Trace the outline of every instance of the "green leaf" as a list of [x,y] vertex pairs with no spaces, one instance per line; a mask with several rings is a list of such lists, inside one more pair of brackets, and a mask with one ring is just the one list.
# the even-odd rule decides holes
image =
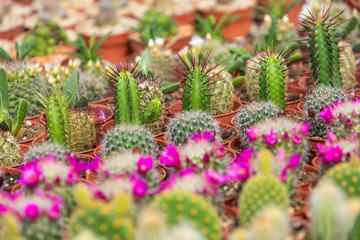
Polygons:
[[65,87],[64,93],[66,101],[67,102],[69,102],[69,105],[72,106],[76,103],[78,90],[79,78],[79,73],[78,71],[74,71],[71,75],[70,78]]
[[0,58],[5,60],[8,61],[12,61],[12,59],[8,54],[3,48],[0,48]]
[[141,56],[141,59],[138,65],[138,69],[144,73],[144,74],[148,74],[150,70],[150,59],[149,50],[147,49],[145,50],[144,50]]
[[96,53],[101,46],[108,37],[110,36],[111,32],[108,32],[108,33],[99,39],[96,44],[94,48],[94,53]]
[[11,133],[15,136],[17,136],[18,133],[21,128],[21,127],[26,116],[27,109],[28,107],[28,102],[26,101],[27,100],[21,99],[16,109],[13,123]]
[[144,111],[144,113],[142,117],[142,123],[145,124],[149,124],[154,122],[158,120],[160,117],[162,113],[162,105],[160,100],[158,99],[154,99],[148,103]]
[[0,108],[0,129],[4,131],[9,131],[11,130],[12,120],[10,116],[9,111],[4,109],[2,111]]
[[9,111],[8,93],[8,81],[6,71],[2,68],[0,68],[0,110],[5,110]]
[[172,93],[179,90],[180,88],[180,83],[176,82],[170,82],[172,83],[168,83],[161,85],[161,89],[164,94],[167,94]]

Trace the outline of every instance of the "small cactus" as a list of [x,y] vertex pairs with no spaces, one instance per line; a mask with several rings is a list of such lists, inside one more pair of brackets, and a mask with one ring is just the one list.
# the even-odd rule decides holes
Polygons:
[[248,96],[250,101],[257,101],[259,98],[260,93],[259,92],[260,88],[259,83],[259,79],[260,75],[259,71],[255,71],[252,69],[257,69],[258,65],[259,64],[255,63],[260,61],[260,57],[256,56],[248,60],[246,64],[245,75],[244,83],[246,90],[246,92]]
[[0,237],[1,239],[14,240],[24,240],[24,239],[20,234],[21,228],[19,222],[15,216],[11,214],[7,213],[9,214],[5,214],[5,216],[1,216],[2,220],[0,226]]
[[14,136],[13,136],[8,132],[1,132],[1,129],[0,131],[0,143],[2,147],[1,146],[0,153],[0,165],[1,167],[5,167],[15,165],[22,163],[22,161],[20,155],[20,148]]
[[58,158],[57,159],[57,160],[65,162],[67,161],[67,149],[63,146],[56,143],[49,142],[45,142],[43,143],[39,143],[37,144],[28,151],[24,156],[24,161],[26,162],[30,162],[36,159],[37,158],[43,157],[47,157],[50,153]]
[[342,41],[339,42],[340,52],[340,70],[342,75],[343,81],[343,89],[346,90],[350,90],[355,89],[356,83],[356,79],[355,75],[356,69],[356,63],[354,53],[350,44],[346,42]]
[[149,207],[148,207],[139,215],[138,222],[138,226],[136,230],[135,239],[136,240],[155,240],[153,239],[161,240],[165,240],[169,238],[168,232],[168,228],[165,214],[157,209]]

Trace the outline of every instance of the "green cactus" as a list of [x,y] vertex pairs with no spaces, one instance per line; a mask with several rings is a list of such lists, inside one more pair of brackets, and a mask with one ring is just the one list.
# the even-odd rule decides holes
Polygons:
[[338,17],[330,18],[330,13],[331,5],[326,11],[325,8],[321,16],[310,14],[303,24],[309,33],[308,48],[310,54],[310,58],[313,80],[318,84],[322,84],[327,86],[331,85],[332,86],[342,87],[342,78],[340,70],[340,64],[339,60],[340,56],[340,51],[336,29],[339,24],[333,21]]
[[220,132],[218,122],[211,117],[208,113],[200,111],[185,111],[178,114],[172,119],[168,125],[169,135],[169,141],[175,145],[179,145],[185,142],[186,138],[193,135],[194,133],[201,132],[208,130],[216,133],[217,138]]
[[352,197],[359,197],[360,195],[360,190],[358,184],[359,179],[360,181],[360,168],[359,159],[355,157],[352,157],[351,162],[344,163],[338,164],[330,169],[328,169],[330,170],[326,173],[325,178],[329,178],[333,180],[335,183],[337,185],[343,189],[347,196]]
[[209,240],[217,240],[221,238],[221,222],[215,208],[205,199],[202,196],[192,193],[180,191],[169,191],[156,196],[154,200],[153,205],[163,212],[167,215],[167,221],[170,226],[175,226],[182,222],[188,222],[192,226],[197,229]]
[[80,72],[79,83],[79,87],[78,91],[80,96],[84,96],[91,101],[95,101],[106,98],[107,96],[108,90],[106,87],[106,81],[97,73],[90,73],[87,71],[82,71]]
[[[306,117],[305,121],[310,122],[309,137],[319,137],[324,139],[327,138],[327,134],[329,127],[324,124],[323,120],[318,119],[321,109],[332,104],[336,101],[340,101],[342,99],[346,100],[347,97],[341,88],[328,86],[317,86],[311,93],[307,95],[303,107]],[[313,113],[311,113],[313,109]]]
[[340,70],[342,75],[343,81],[343,89],[346,90],[350,90],[355,89],[356,83],[356,79],[355,75],[356,69],[356,63],[354,54],[352,48],[350,44],[340,40],[339,44],[340,50],[341,48],[340,55]]
[[264,101],[266,102],[253,102],[244,106],[242,109],[240,109],[235,119],[235,125],[239,130],[242,138],[245,140],[247,139],[246,131],[249,130],[249,127],[258,123],[261,121],[277,116],[280,110],[275,104],[269,101]]
[[17,219],[14,215],[10,214],[6,214],[5,216],[2,216],[2,220],[0,226],[0,239],[17,240],[24,240],[20,233],[21,230],[20,225]]
[[67,160],[67,151],[66,147],[63,146],[56,143],[48,142],[42,142],[44,143],[39,143],[37,144],[28,151],[24,156],[24,161],[27,162],[32,161],[36,158],[43,157],[47,157],[50,153],[57,157],[57,160],[66,162]]
[[353,228],[349,236],[348,240],[355,240],[360,239],[360,215],[359,215],[356,220]]
[[107,203],[99,201],[92,201],[89,205],[80,207],[77,211],[74,212],[70,221],[71,225],[70,231],[70,235],[72,238],[76,238],[76,236],[86,230],[91,232],[95,236],[102,239],[106,240],[121,239],[128,239],[130,240],[134,238],[134,229],[133,222],[129,218],[120,216],[113,212],[111,207]]
[[248,60],[246,64],[245,75],[244,83],[246,90],[246,92],[248,96],[250,101],[257,101],[259,98],[259,92],[260,88],[259,83],[259,79],[260,73],[257,71],[252,70],[256,68],[257,68],[258,64],[257,63],[255,63],[260,61],[260,57],[255,56]]
[[0,131],[0,143],[2,147],[1,146],[0,153],[0,166],[3,167],[15,165],[22,163],[22,161],[20,155],[20,148],[15,137],[8,132],[1,132],[1,129]]
[[135,239],[136,240],[153,240],[155,239],[160,240],[164,240],[168,239],[168,228],[166,220],[166,215],[162,212],[155,208],[147,207],[140,214],[138,218],[138,226],[136,230]]
[[103,144],[102,153],[104,157],[108,157],[114,154],[121,153],[125,151],[134,151],[138,150],[143,154],[152,154],[155,148],[155,144],[151,133],[141,126],[133,125],[118,125],[113,129],[109,132],[107,134],[104,139]]
[[46,240],[48,239],[61,240],[63,236],[63,233],[65,225],[63,219],[52,220],[46,217],[41,217],[37,219],[36,220],[36,221],[27,220],[22,223],[22,229],[21,229],[23,237],[28,240]]

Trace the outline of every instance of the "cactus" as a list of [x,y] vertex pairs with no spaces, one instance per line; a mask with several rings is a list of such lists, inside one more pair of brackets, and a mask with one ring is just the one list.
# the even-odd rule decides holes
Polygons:
[[134,233],[134,229],[132,221],[128,218],[117,215],[107,203],[99,201],[93,201],[87,206],[81,207],[73,213],[72,217],[70,221],[71,225],[70,232],[71,237],[76,237],[78,233],[80,233],[85,230],[91,231],[91,233],[99,238],[108,240],[117,239],[133,239]]
[[248,60],[246,64],[244,84],[245,84],[246,92],[248,96],[250,101],[257,101],[259,98],[259,92],[260,88],[259,83],[259,77],[260,75],[258,71],[255,71],[252,69],[257,68],[258,64],[257,63],[255,63],[260,61],[260,57],[256,56]]
[[106,157],[112,156],[114,154],[121,153],[125,151],[134,151],[139,150],[143,154],[147,155],[153,153],[155,148],[155,144],[151,133],[144,128],[140,126],[134,125],[118,125],[107,134],[104,139],[103,143],[102,154]]
[[170,234],[170,237],[167,239],[174,240],[180,240],[191,239],[202,240],[206,240],[206,239],[203,233],[195,227],[190,225],[190,224],[183,223],[175,227],[174,228]]
[[336,31],[336,27],[342,24],[337,24],[334,21],[342,12],[333,18],[330,15],[331,6],[326,10],[324,9],[321,16],[310,14],[306,19],[302,25],[305,27],[308,32],[309,37],[308,42],[308,48],[310,55],[310,59],[313,79],[319,86],[319,84],[335,86],[342,88],[342,76],[340,70],[340,50],[338,42],[338,37]]
[[24,161],[26,162],[30,162],[37,158],[42,157],[47,157],[51,152],[51,154],[56,156],[59,161],[67,162],[68,158],[67,157],[67,149],[63,146],[56,143],[48,142],[42,142],[44,143],[39,143],[37,144],[28,151],[24,156]]
[[343,189],[345,194],[350,197],[359,197],[360,195],[360,190],[358,186],[358,182],[360,179],[360,166],[359,159],[354,156],[351,158],[351,162],[344,163],[338,164],[330,169],[327,173],[326,172],[325,178],[329,178],[333,180],[336,185]]
[[352,48],[350,44],[340,40],[339,44],[340,50],[341,48],[340,55],[340,70],[342,75],[343,83],[343,89],[346,90],[350,90],[355,89],[356,83],[356,79],[355,75],[356,69],[356,63],[354,54]]
[[7,214],[4,216],[2,216],[2,220],[0,226],[0,237],[1,239],[14,240],[24,240],[22,236],[20,234],[21,229],[19,225],[19,222],[15,216],[11,214]]
[[[162,93],[156,94],[153,99],[150,97],[154,97],[147,92],[141,93],[138,86],[143,83],[143,87],[153,91],[156,89],[145,85],[150,84],[156,84],[156,81],[147,81],[148,79],[136,71],[136,65],[130,70],[129,65],[124,65],[118,62],[115,69],[107,70],[107,75],[104,77],[110,82],[110,86],[114,89],[115,111],[115,122],[117,123],[147,124],[152,123],[158,120],[162,114]],[[143,101],[139,101],[141,97]]]
[[169,141],[175,145],[179,145],[185,142],[186,138],[194,135],[192,134],[200,132],[203,133],[207,130],[211,132],[215,132],[217,138],[219,138],[220,128],[219,130],[218,122],[211,117],[208,113],[200,111],[185,111],[178,114],[172,119],[168,125],[169,133]]
[[328,86],[317,86],[311,93],[306,96],[305,102],[303,106],[303,109],[306,115],[305,121],[310,123],[309,137],[314,137],[327,138],[327,133],[329,129],[324,123],[324,120],[318,119],[321,109],[332,104],[337,101],[339,101],[342,99],[346,100],[347,98],[345,94],[341,88]]
[[51,220],[48,218],[38,218],[35,222],[31,221],[27,221],[23,222],[22,231],[22,235],[25,239],[30,240],[44,240],[48,239],[61,240],[63,235],[63,232],[64,224],[62,221],[58,220]]
[[354,224],[356,217],[357,211],[350,212],[354,210],[347,207],[349,203],[344,193],[334,182],[329,179],[323,179],[312,194],[310,199],[313,231],[313,235],[314,239],[326,239],[330,240],[343,239],[347,239],[350,230]]
[[219,217],[214,207],[206,200],[201,196],[192,193],[180,191],[169,191],[156,196],[152,204],[167,215],[167,221],[170,226],[176,225],[182,222],[188,222],[192,226],[199,230],[208,240],[217,240],[221,238],[221,222]]
[[0,132],[0,143],[2,147],[1,146],[0,153],[0,166],[3,167],[15,165],[22,163],[22,161],[20,155],[20,148],[14,136],[13,136],[8,132],[1,132],[1,129]]
[[240,109],[235,119],[235,126],[239,129],[241,138],[245,141],[248,139],[246,133],[247,130],[249,130],[249,127],[258,123],[261,121],[277,116],[280,109],[273,103],[269,101],[264,101],[266,102],[253,102],[244,106],[242,109]]
[[80,96],[84,96],[91,101],[96,101],[107,97],[108,90],[106,87],[106,81],[97,73],[90,73],[86,71],[82,71],[80,72],[79,85],[79,94]]
[[138,220],[138,226],[136,230],[135,239],[136,240],[153,240],[155,239],[160,240],[164,240],[168,239],[169,235],[168,234],[168,228],[166,220],[166,215],[160,211],[154,208],[148,207],[139,215]]

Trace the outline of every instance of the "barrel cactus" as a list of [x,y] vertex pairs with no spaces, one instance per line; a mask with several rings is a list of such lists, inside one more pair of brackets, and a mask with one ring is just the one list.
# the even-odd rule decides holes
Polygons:
[[44,143],[39,143],[37,144],[28,151],[24,156],[24,161],[27,162],[32,161],[37,158],[45,157],[49,156],[49,154],[56,156],[59,161],[67,161],[67,151],[66,147],[63,146],[56,143],[48,142],[42,142]]
[[355,89],[356,83],[356,79],[355,75],[356,69],[356,63],[354,53],[350,44],[344,41],[340,41],[339,44],[340,50],[341,48],[340,55],[340,70],[342,75],[343,83],[343,89],[346,90],[350,90]]

